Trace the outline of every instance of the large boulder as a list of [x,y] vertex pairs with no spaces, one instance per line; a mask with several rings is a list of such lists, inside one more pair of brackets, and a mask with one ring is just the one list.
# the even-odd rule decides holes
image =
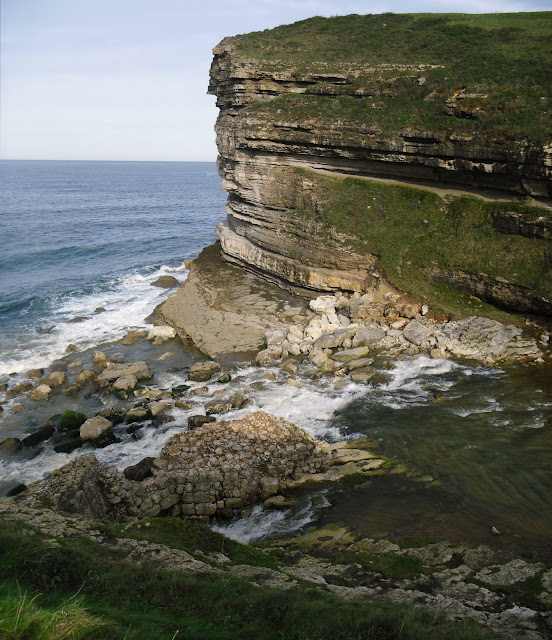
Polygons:
[[211,361],[207,362],[199,362],[194,364],[190,369],[188,377],[190,381],[203,382],[208,381],[210,378],[221,370],[220,366],[216,362]]
[[385,338],[386,336],[385,332],[380,329],[373,327],[367,327],[367,328],[357,333],[354,337],[352,341],[353,347],[359,347],[377,344],[379,342]]
[[80,428],[80,426],[87,420],[86,416],[82,413],[71,410],[66,410],[59,418],[57,423],[57,427],[58,431],[72,431]]
[[91,440],[97,438],[106,431],[110,430],[113,426],[112,422],[101,416],[96,416],[84,422],[80,428],[80,437],[84,440]]
[[108,363],[107,367],[98,375],[98,382],[104,386],[110,382],[131,375],[136,376],[137,380],[146,379],[150,379],[153,375],[146,362],[142,361],[138,361],[139,362],[125,364],[113,363]]
[[46,399],[51,395],[52,390],[50,386],[45,384],[40,384],[32,390],[30,395],[31,399],[37,401],[41,400]]
[[151,283],[151,286],[154,286],[162,288],[168,288],[166,289],[177,287],[181,284],[174,276],[165,275],[161,276]]
[[417,320],[412,320],[406,327],[403,332],[403,335],[408,341],[417,346],[421,346],[431,335],[431,329],[425,326]]

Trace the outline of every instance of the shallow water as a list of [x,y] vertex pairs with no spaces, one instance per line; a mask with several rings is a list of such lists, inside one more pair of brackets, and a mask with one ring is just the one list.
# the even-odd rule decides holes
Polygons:
[[[286,383],[286,374],[275,367],[276,381],[266,380],[266,370],[245,367],[234,372],[228,392],[241,391],[253,400],[253,407],[224,415],[227,420],[260,409],[299,424],[318,438],[333,440],[362,436],[372,439],[375,452],[404,462],[409,473],[377,478],[356,488],[329,487],[322,493],[298,492],[296,508],[275,514],[256,509],[249,518],[220,526],[231,535],[244,540],[295,533],[312,523],[342,522],[368,535],[488,540],[491,525],[526,544],[547,545],[552,538],[552,368],[544,366],[493,368],[424,357],[397,362],[390,370],[382,360],[376,362],[387,379],[372,387],[349,382],[337,390],[329,378],[312,381],[313,367],[300,370],[300,389]],[[165,389],[186,382],[185,367],[204,356],[175,340],[157,348],[144,340],[126,348],[117,342],[131,327],[146,327],[145,319],[168,292],[149,285],[160,275],[170,273],[183,281],[187,272],[182,263],[211,241],[215,224],[225,216],[215,163],[1,163],[2,197],[0,280],[0,374],[14,373],[9,384],[25,379],[25,371],[64,356],[90,366],[91,351],[97,348],[130,361],[145,359],[155,372],[154,387]],[[18,399],[8,401],[0,418],[0,439],[24,434],[66,408],[83,409],[87,415],[118,403],[112,396],[68,398],[61,393],[43,404],[28,404],[18,413],[11,412]],[[98,459],[122,469],[158,452],[169,437],[185,427],[188,416],[202,409],[173,411],[174,421],[160,426],[146,425],[132,437],[120,431],[121,442],[96,451]],[[57,455],[48,443],[16,455],[0,454],[0,492],[19,482],[33,482],[90,449]],[[222,385],[210,383],[206,394],[194,398],[202,404]],[[67,344],[76,343],[80,351],[66,355]],[[83,322],[69,323],[74,316],[86,316]],[[54,326],[48,335],[38,330]],[[101,305],[105,313],[92,313]]]

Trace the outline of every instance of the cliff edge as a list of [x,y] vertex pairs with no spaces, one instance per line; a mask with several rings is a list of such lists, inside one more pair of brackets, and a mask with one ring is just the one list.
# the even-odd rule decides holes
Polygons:
[[386,280],[401,292],[430,303],[436,310],[459,315],[478,313],[494,312],[487,304],[524,313],[552,317],[552,210],[552,133],[550,126],[552,59],[552,12],[521,14],[475,15],[390,14],[311,19],[275,29],[225,39],[215,48],[208,91],[216,96],[220,112],[216,125],[219,171],[228,194],[227,219],[217,227],[224,258],[305,297],[315,297],[325,291],[363,292]]

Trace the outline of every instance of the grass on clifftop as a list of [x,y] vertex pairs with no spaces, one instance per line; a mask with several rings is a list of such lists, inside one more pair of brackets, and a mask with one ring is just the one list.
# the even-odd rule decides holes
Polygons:
[[473,273],[483,273],[491,277],[499,277],[516,284],[529,286],[536,294],[548,299],[552,298],[552,248],[549,240],[528,238],[500,233],[492,225],[492,212],[516,211],[532,217],[544,214],[545,210],[508,202],[488,202],[472,196],[449,196],[445,198],[428,190],[367,179],[333,177],[302,169],[294,169],[297,180],[307,179],[318,199],[311,208],[297,212],[319,223],[319,235],[330,234],[330,228],[336,228],[351,237],[349,243],[356,252],[376,254],[380,259],[380,265],[387,278],[398,288],[421,300],[430,300],[435,310],[462,317],[475,313],[502,319],[513,318],[493,307],[445,285],[434,282],[428,274],[429,269],[453,269],[457,267]]
[[[511,146],[519,143],[539,146],[552,138],[552,12],[527,13],[478,15],[458,14],[402,14],[356,15],[328,18],[317,17],[292,24],[226,39],[235,45],[238,55],[258,60],[261,67],[268,71],[291,67],[298,73],[314,73],[349,72],[352,87],[365,89],[366,99],[309,95],[287,95],[254,107],[282,120],[296,119],[297,114],[318,120],[318,124],[334,125],[337,120],[350,127],[364,124],[380,130],[384,135],[403,130],[421,130],[468,136],[480,136]],[[448,109],[447,101],[460,90],[464,94],[455,110]],[[411,65],[437,65],[414,70]],[[386,65],[410,65],[403,69]]]
[[495,636],[472,622],[458,623],[444,620],[419,609],[393,604],[343,601],[326,592],[302,584],[287,591],[257,587],[228,573],[190,574],[159,570],[150,565],[135,565],[108,545],[79,539],[48,540],[39,535],[26,535],[17,524],[1,521],[0,529],[0,637],[6,640],[149,640],[202,639],[225,640],[396,640],[489,640]]

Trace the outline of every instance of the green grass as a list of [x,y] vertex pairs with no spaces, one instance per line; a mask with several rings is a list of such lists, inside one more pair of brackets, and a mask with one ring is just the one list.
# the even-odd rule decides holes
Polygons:
[[[270,113],[274,119],[314,120],[320,126],[341,128],[343,135],[354,136],[359,125],[371,127],[384,137],[394,135],[397,131],[420,130],[495,140],[514,148],[523,141],[539,147],[551,138],[552,64],[552,12],[477,15],[459,14],[413,14],[353,15],[326,19],[318,17],[260,32],[228,38],[235,47],[239,56],[256,59],[261,68],[268,71],[291,67],[298,74],[339,71],[350,72],[350,87],[332,87],[333,97],[310,95],[289,95],[251,107],[264,114]],[[448,112],[446,100],[462,88],[470,96],[461,101],[463,110],[471,114],[467,119]],[[352,89],[363,88],[370,97],[361,100],[344,95]],[[380,65],[414,65],[439,65],[421,70],[389,68]]]
[[303,179],[314,186],[312,199],[295,213],[310,223],[317,234],[328,242],[333,242],[331,229],[338,229],[350,238],[344,243],[357,253],[378,255],[380,268],[395,286],[418,299],[430,300],[434,309],[454,316],[485,315],[501,320],[516,321],[514,317],[449,286],[435,282],[430,275],[432,270],[460,269],[506,280],[516,285],[529,288],[538,296],[549,299],[552,295],[552,248],[549,240],[528,238],[500,233],[493,226],[493,214],[498,212],[518,211],[530,218],[549,213],[545,210],[510,202],[488,202],[472,196],[449,196],[444,198],[433,192],[419,188],[357,178],[331,177],[303,169],[293,169],[287,180],[300,190]]
[[18,525],[0,522],[0,617],[0,637],[10,640],[48,639],[53,640],[78,639],[110,640],[167,639],[184,638],[294,640],[393,640],[436,640],[445,637],[455,640],[483,640],[493,638],[493,634],[472,623],[452,623],[418,609],[393,604],[341,601],[330,594],[307,586],[299,586],[287,591],[256,587],[227,573],[188,574],[158,570],[146,564],[137,566],[108,545],[77,539],[59,539],[54,546],[39,535],[25,536]]

